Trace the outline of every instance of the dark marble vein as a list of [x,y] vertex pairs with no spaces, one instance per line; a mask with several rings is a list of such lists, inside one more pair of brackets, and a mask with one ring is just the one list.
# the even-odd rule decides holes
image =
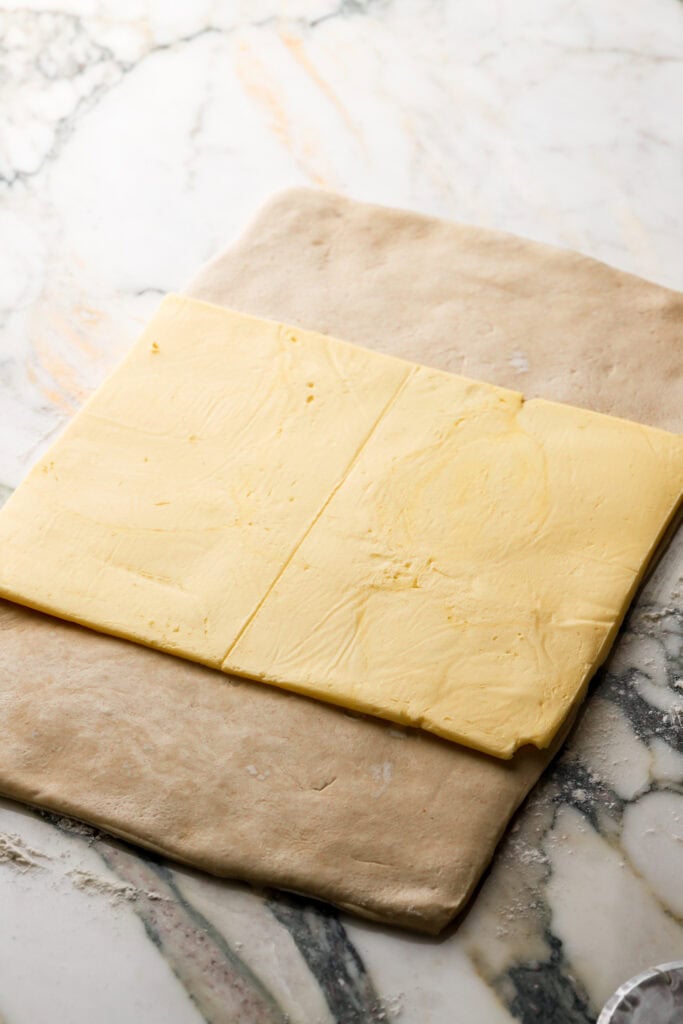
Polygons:
[[378,1024],[387,1020],[387,1013],[360,956],[350,940],[334,909],[324,904],[285,894],[273,894],[265,902],[277,920],[289,930],[299,950],[323,992],[336,1024]]
[[[9,188],[38,176],[52,160],[58,157],[82,116],[92,110],[112,90],[153,55],[191,44],[206,36],[228,37],[239,31],[275,27],[284,24],[298,26],[304,30],[314,30],[318,25],[339,17],[368,14],[376,6],[386,6],[389,0],[342,0],[327,12],[314,18],[302,16],[286,17],[275,13],[253,20],[243,19],[226,26],[207,24],[196,31],[169,41],[151,45],[134,61],[121,60],[111,48],[98,43],[88,32],[88,17],[76,15],[66,11],[47,11],[39,9],[4,9],[0,14],[6,21],[26,25],[30,36],[38,41],[37,51],[31,65],[45,82],[75,79],[99,64],[105,66],[109,73],[106,80],[97,83],[84,95],[77,98],[72,109],[51,124],[52,138],[35,166],[28,168],[11,168],[0,175],[0,183]],[[60,62],[51,58],[52,50],[69,56],[70,60]],[[56,36],[59,45],[53,47]],[[78,58],[72,55],[78,51]]]
[[580,812],[597,832],[604,835],[611,830],[605,827],[605,817],[614,821],[621,820],[626,802],[603,780],[598,777],[577,758],[570,754],[563,755],[554,767],[550,776],[551,784],[549,788],[548,798],[556,808],[563,806],[573,807]]
[[683,754],[683,722],[679,721],[677,716],[664,712],[650,704],[638,691],[635,684],[638,678],[639,670],[635,668],[620,676],[606,675],[605,683],[600,689],[600,696],[613,701],[627,718],[637,736],[647,745],[655,738],[663,739],[670,747],[678,752]]
[[272,994],[206,918],[182,895],[175,882],[171,868],[153,854],[137,850],[129,850],[124,843],[106,838],[97,829],[41,811],[40,816],[62,830],[80,837],[99,855],[110,870],[131,889],[127,903],[140,919],[148,936],[164,958],[207,1024],[288,1024],[288,1018]]
[[[599,1012],[577,980],[559,937],[552,930],[552,910],[545,888],[553,873],[545,848],[562,808],[571,807],[579,812],[587,825],[611,844],[618,842],[626,806],[653,790],[681,791],[677,783],[660,784],[654,781],[631,800],[621,797],[601,774],[599,765],[588,762],[579,742],[584,718],[592,713],[588,703],[564,749],[538,785],[519,814],[515,827],[501,843],[492,875],[479,898],[478,913],[469,925],[470,954],[487,984],[491,984],[514,1017],[525,1024],[593,1024]],[[625,716],[638,739],[648,747],[655,738],[665,741],[673,750],[683,752],[683,728],[676,714],[649,704],[637,686],[643,680],[669,691],[673,708],[681,693],[680,680],[683,675],[683,612],[680,586],[674,570],[683,554],[683,537],[680,530],[628,614],[613,654],[592,682],[591,695],[614,703]],[[508,966],[502,971],[489,967],[487,944],[508,934]],[[531,958],[524,949],[543,950],[542,954]],[[611,737],[605,735],[605,744],[608,749]]]
[[[272,995],[216,929],[182,894],[175,882],[172,869],[160,858],[146,851],[128,849],[126,844],[108,838],[97,829],[45,811],[37,811],[41,817],[62,830],[82,838],[101,858],[118,879],[132,887],[135,896],[129,904],[142,921],[148,935],[168,963],[208,1024],[287,1024],[287,1018]],[[324,904],[287,894],[272,892],[265,899],[265,904],[278,922],[288,930],[316,982],[322,991],[336,1024],[386,1024],[388,1015],[359,954],[349,938],[334,909]]]
[[[465,926],[465,945],[480,975],[493,989],[514,1018],[525,1024],[594,1024],[597,1015],[579,981],[574,977],[561,940],[552,930],[552,910],[546,895],[546,885],[552,874],[550,860],[544,850],[544,840],[551,834],[568,787],[583,780],[581,774],[574,777],[565,767],[558,780],[550,777],[534,791],[512,832],[502,842],[494,870],[479,899],[478,914]],[[489,961],[489,945],[500,940],[501,936],[509,949],[509,963],[503,970],[492,968]],[[535,955],[529,956],[528,949],[533,949]]]
[[546,939],[551,951],[546,960],[520,964],[509,969],[508,976],[515,989],[515,995],[509,1004],[510,1012],[523,1024],[594,1024],[595,1015],[589,1006],[587,999],[576,984],[570,980],[567,973],[568,967],[560,940],[546,929]]
[[341,0],[333,9],[328,12],[308,21],[307,23],[309,27],[313,28],[325,22],[341,17],[347,17],[355,15],[367,15],[371,13],[373,8],[386,8],[390,6],[391,0]]
[[143,891],[133,905],[148,934],[165,958],[208,1024],[225,1024],[229,1021],[244,1024],[287,1024],[287,1017],[273,996],[247,965],[230,947],[224,938],[192,904],[183,897],[175,883],[171,869],[160,863],[145,860],[134,853],[108,843],[96,846],[104,861],[120,878],[138,887],[152,883],[154,896],[150,897]]
[[26,28],[26,36],[35,41],[36,52],[32,65],[26,64],[26,70],[32,66],[39,78],[48,83],[73,80],[100,64],[106,67],[114,74],[108,81],[98,82],[83,96],[77,97],[71,110],[54,121],[52,125],[52,139],[35,165],[30,168],[15,168],[6,173],[0,173],[0,182],[9,187],[39,175],[51,159],[59,154],[81,116],[93,108],[99,101],[120,79],[123,66],[109,48],[102,46],[90,37],[81,18],[69,13],[34,10],[16,10],[3,11],[6,22]]

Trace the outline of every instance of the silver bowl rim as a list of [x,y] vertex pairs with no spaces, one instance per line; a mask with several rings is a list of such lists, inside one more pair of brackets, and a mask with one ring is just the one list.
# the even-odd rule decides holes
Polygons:
[[609,1024],[613,1014],[623,999],[634,989],[651,978],[674,971],[680,971],[683,975],[683,961],[675,961],[648,968],[624,982],[609,999],[601,1011],[596,1024]]

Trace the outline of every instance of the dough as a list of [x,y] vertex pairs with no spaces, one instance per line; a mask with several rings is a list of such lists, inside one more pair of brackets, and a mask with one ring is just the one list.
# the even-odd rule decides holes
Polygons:
[[527,398],[540,397],[583,407],[679,433],[683,432],[683,361],[681,357],[682,293],[666,289],[587,257],[503,233],[466,226],[355,201],[313,189],[292,189],[275,196],[264,208],[240,242],[205,266],[189,285],[188,294],[259,316],[299,325],[372,348],[382,344],[389,354],[523,392]]
[[[380,920],[435,933],[463,906],[488,863],[508,820],[555,752],[525,749],[505,763],[416,731],[403,730],[261,685],[235,681],[207,669],[0,601],[0,789],[6,796],[80,818],[210,872],[306,892]],[[513,238],[356,203],[320,192],[296,189],[275,197],[240,241],[199,273],[187,290],[197,297],[370,344],[373,334],[394,339],[397,353],[507,386],[641,420],[670,431],[683,429],[683,380],[680,363],[681,296],[584,258]]]
[[683,438],[637,423],[539,399],[391,357],[329,337],[172,294],[161,305],[132,351],[32,470],[0,514],[0,595],[205,664],[431,732],[505,758],[527,743],[546,748],[607,651],[645,565],[683,493]]
[[374,719],[352,716],[333,707],[271,687],[232,678],[208,668],[0,601],[0,794],[74,817],[211,873],[309,894],[379,920],[436,934],[451,919],[470,894],[518,803],[539,775],[550,755],[528,747],[509,762],[481,755],[418,730],[401,730]]

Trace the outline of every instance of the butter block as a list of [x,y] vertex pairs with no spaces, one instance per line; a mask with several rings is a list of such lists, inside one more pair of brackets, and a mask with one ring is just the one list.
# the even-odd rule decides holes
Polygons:
[[15,601],[235,673],[433,732],[503,758],[525,744],[546,747],[605,655],[650,555],[680,500],[683,483],[683,439],[660,430],[539,399],[526,402],[519,393],[412,364],[317,334],[230,312],[195,300],[169,296],[126,361],[71,423],[0,513],[0,592]]
[[32,470],[0,513],[0,588],[6,598],[219,668],[228,649],[383,411],[407,370],[399,361],[278,324],[229,313],[219,307],[177,296],[168,296],[125,361],[85,405],[45,457]]
[[416,366],[340,487],[295,553],[254,619],[223,663],[224,670],[271,681],[404,724],[417,725],[448,738],[505,757],[526,743],[546,747],[606,653],[647,560],[681,493],[683,468],[683,443],[674,436],[630,422],[542,400],[526,401],[517,393]]

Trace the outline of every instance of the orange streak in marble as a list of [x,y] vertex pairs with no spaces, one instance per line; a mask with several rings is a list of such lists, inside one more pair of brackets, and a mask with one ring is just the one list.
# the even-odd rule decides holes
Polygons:
[[241,55],[237,62],[237,68],[238,76],[244,88],[257,102],[265,111],[272,131],[287,149],[292,149],[292,143],[289,119],[274,89],[269,85],[264,67],[254,55],[252,49],[246,43],[240,46]]
[[39,381],[38,376],[34,368],[28,362],[26,365],[26,376],[30,383],[35,386],[44,399],[50,404],[54,406],[70,416],[74,414],[77,410],[78,406],[71,404],[62,394]]
[[282,41],[294,59],[311,79],[337,111],[351,133],[363,144],[363,139],[360,131],[347,109],[330,85],[322,76],[305,51],[305,45],[301,37],[293,35],[282,29],[279,34]]
[[85,329],[72,329],[67,318],[62,318],[65,332],[77,349],[93,361],[101,361],[103,354],[88,338],[86,331],[100,325],[106,319],[106,314],[95,308],[83,305],[73,307],[74,318],[80,323],[85,325]]
[[[33,346],[33,352],[38,364],[38,385],[45,398],[65,411],[72,412],[84,401],[88,394],[87,390],[79,383],[74,367],[53,350],[41,331],[37,331]],[[75,333],[71,327],[66,325],[61,317],[53,315],[51,327],[56,326],[60,336],[67,334],[72,340]],[[40,381],[41,371],[49,378],[54,387],[50,387]]]
[[274,85],[270,80],[266,69],[255,55],[252,48],[245,42],[239,44],[239,53],[235,63],[235,70],[245,92],[251,96],[266,113],[272,132],[292,155],[308,176],[311,181],[321,186],[328,185],[327,179],[315,169],[307,166],[308,160],[314,157],[311,146],[298,147],[303,158],[299,159],[292,135],[290,120],[287,113],[278,96]]

